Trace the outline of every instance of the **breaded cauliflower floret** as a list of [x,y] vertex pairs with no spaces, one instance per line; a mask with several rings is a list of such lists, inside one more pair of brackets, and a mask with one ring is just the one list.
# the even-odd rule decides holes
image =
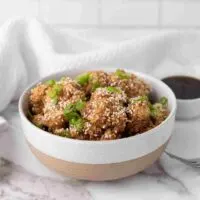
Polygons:
[[71,79],[67,77],[61,79],[63,80],[56,83],[59,85],[60,91],[58,95],[57,96],[57,102],[51,101],[54,100],[51,96],[47,95],[45,99],[44,110],[44,120],[45,126],[46,126],[53,130],[59,128],[64,128],[65,124],[67,123],[67,119],[64,116],[64,109],[68,104],[73,103],[81,99],[85,96],[83,91],[82,91],[80,87],[76,82]]
[[127,130],[130,135],[135,135],[133,134],[141,133],[147,130],[152,126],[151,117],[151,113],[150,111],[148,98],[145,96],[141,96],[134,98],[130,99],[130,104],[128,105],[127,112],[128,117]]
[[120,137],[125,128],[127,119],[125,108],[123,105],[124,102],[126,102],[126,96],[123,91],[117,88],[112,87],[108,87],[106,88],[98,88],[92,95],[90,100],[86,105],[82,112],[83,118],[90,123],[86,124],[85,131],[85,135],[89,134],[91,139],[92,138],[101,138],[104,133],[109,128],[112,133],[118,135],[115,137]]
[[42,114],[39,114],[31,116],[31,119],[32,123],[36,125],[37,127],[42,128],[42,127],[44,124],[43,119],[43,115]]
[[[43,116],[42,118],[42,122],[41,124],[48,128],[48,130],[54,133],[57,129],[65,128],[67,121],[64,116],[64,110],[65,106],[71,103],[73,103],[79,100],[80,99],[84,98],[84,93],[81,89],[81,88],[76,82],[71,79],[67,77],[63,78],[62,79],[62,80],[57,82],[53,80],[49,80],[46,84],[41,84],[34,88],[30,96],[30,103],[32,107],[32,112],[36,107],[38,112],[37,113]],[[36,93],[37,90],[37,95]]]
[[76,77],[77,82],[83,87],[87,95],[89,94],[89,95],[93,92],[99,87],[104,87],[108,86],[109,81],[107,73],[102,71],[92,71],[84,74],[82,74]]
[[89,139],[90,140],[100,140],[101,137],[103,133],[103,130],[97,125],[93,124],[89,122],[85,122],[84,129],[84,133],[85,137]]
[[44,103],[43,102],[45,95],[46,90],[48,89],[48,85],[42,84],[38,84],[35,88],[31,89],[31,93],[29,97],[29,105],[31,108],[31,112],[34,114],[39,114],[43,112]]
[[50,105],[49,107],[46,105],[44,113],[43,122],[43,123],[47,128],[48,126],[49,131],[55,132],[54,131],[57,129],[64,128],[66,123],[64,116],[63,111],[62,109],[57,109],[57,107],[53,105]]
[[116,72],[111,74],[109,77],[110,84],[111,86],[115,86],[121,88],[127,95],[130,98],[138,96],[148,95],[150,92],[150,86],[145,83],[144,81],[137,77],[133,74],[126,73],[124,70],[116,70]]
[[151,114],[153,121],[154,125],[156,126],[163,122],[167,117],[169,114],[169,112],[166,106],[165,106],[160,103],[156,103],[152,105],[151,108]]
[[110,129],[107,129],[101,137],[101,140],[111,140],[118,139],[122,136],[114,132]]
[[84,92],[80,86],[80,85],[76,83],[77,82],[68,77],[63,77],[61,81],[58,82],[58,84],[60,84],[62,88],[62,92],[60,96],[58,104],[60,107],[64,107],[68,104],[70,103],[74,103],[79,100],[84,98],[85,97],[85,93]]
[[77,129],[71,126],[69,129],[70,131],[71,138],[73,138],[81,140],[89,140],[89,139],[88,135],[82,134],[84,133],[77,130]]

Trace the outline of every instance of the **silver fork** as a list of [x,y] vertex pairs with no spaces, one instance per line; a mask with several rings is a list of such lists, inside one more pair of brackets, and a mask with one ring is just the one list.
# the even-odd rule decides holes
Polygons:
[[171,154],[167,152],[164,152],[170,157],[176,159],[187,165],[197,168],[200,168],[200,159],[187,159],[181,158],[177,156]]

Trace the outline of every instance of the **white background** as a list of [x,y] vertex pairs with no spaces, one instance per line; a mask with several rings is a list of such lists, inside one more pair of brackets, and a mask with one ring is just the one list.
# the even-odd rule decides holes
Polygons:
[[45,22],[51,24],[57,28],[64,31],[70,28],[88,33],[94,33],[98,38],[98,35],[103,35],[109,40],[127,39],[154,33],[161,30],[188,29],[200,29],[200,0],[0,0],[0,24],[1,24],[11,17],[19,16],[30,17],[36,17]]

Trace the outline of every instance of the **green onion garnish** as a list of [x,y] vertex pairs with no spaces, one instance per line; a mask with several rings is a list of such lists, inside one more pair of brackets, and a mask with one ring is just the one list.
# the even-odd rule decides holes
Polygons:
[[131,99],[131,103],[133,103],[133,104],[138,102],[142,102],[149,101],[149,100],[148,96],[144,95],[145,96],[141,96]]
[[62,90],[62,86],[59,84],[55,84],[53,87],[53,89],[56,93],[58,96]]
[[159,103],[160,103],[164,106],[166,106],[168,103],[168,99],[165,97],[161,97],[159,101]]
[[76,77],[75,79],[79,84],[83,86],[84,85],[85,85],[89,82],[90,74],[88,73],[84,73],[86,74],[82,74]]
[[81,116],[79,112],[84,108],[85,104],[86,103],[82,100],[81,100],[77,101],[78,102],[72,104],[72,103],[67,105],[64,110],[64,117],[68,120],[70,125],[74,127],[79,131],[81,131],[82,130],[84,125],[84,121]]
[[50,90],[47,95],[52,99],[56,97],[57,95],[56,91],[54,90]]
[[47,95],[51,98],[53,103],[56,104],[57,104],[58,100],[58,96],[59,96],[62,90],[62,86],[59,84],[54,84],[50,91],[49,91]]
[[129,79],[131,75],[128,73],[127,73],[124,71],[120,69],[117,69],[115,73],[115,75],[119,77],[121,79]]
[[77,117],[78,113],[76,113],[75,105],[71,103],[67,105],[64,110],[64,115],[67,120],[69,120],[73,118]]
[[81,117],[79,118],[74,118],[69,121],[71,122],[69,122],[71,126],[75,128],[79,131],[81,131],[83,129],[84,125],[84,121]]
[[82,101],[84,100],[80,100],[76,102],[75,106],[77,111],[81,111],[85,106],[86,102]]
[[163,109],[163,105],[160,103],[156,103],[152,105],[151,103],[149,107],[150,108],[151,116],[154,117],[155,117],[160,114],[158,113]]
[[115,87],[109,86],[105,88],[107,89],[107,91],[111,93],[120,93],[121,91],[121,90]]
[[54,86],[52,85],[56,84],[56,81],[52,79],[53,80],[50,80],[46,81],[46,84],[50,86]]
[[64,137],[71,138],[71,135],[69,130],[65,130],[57,135]]
[[149,105],[150,113],[151,117],[155,118],[157,116],[158,112],[158,110],[154,105],[150,104]]
[[64,114],[65,118],[69,121],[73,119],[79,118],[80,116],[80,114],[76,113],[78,112],[67,110],[65,107],[64,112]]
[[92,85],[92,92],[93,92],[98,88],[100,87],[100,83],[98,82],[94,82]]

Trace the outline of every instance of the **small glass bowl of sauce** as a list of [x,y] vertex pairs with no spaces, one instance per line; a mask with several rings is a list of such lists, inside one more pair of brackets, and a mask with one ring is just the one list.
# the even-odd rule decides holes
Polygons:
[[176,115],[177,119],[188,119],[200,116],[200,79],[190,76],[171,76],[169,77],[163,78],[162,81],[170,87],[174,93],[177,99],[177,113]]

